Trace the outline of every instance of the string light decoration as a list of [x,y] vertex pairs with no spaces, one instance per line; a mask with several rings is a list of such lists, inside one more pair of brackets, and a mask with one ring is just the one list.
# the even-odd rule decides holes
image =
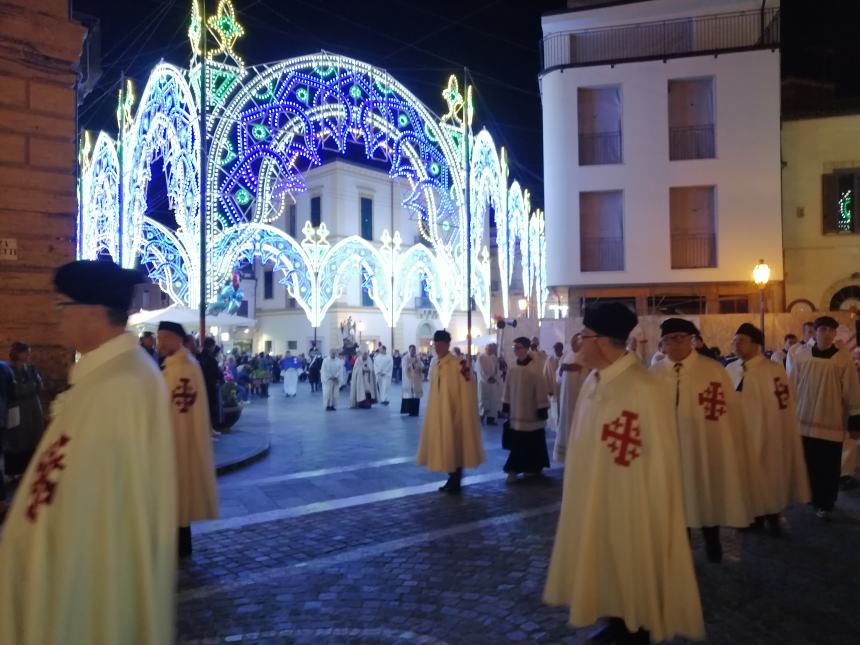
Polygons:
[[847,190],[842,193],[838,201],[838,206],[839,214],[837,223],[837,227],[839,231],[849,232],[853,231],[853,224],[852,203],[853,199],[851,190]]
[[[440,119],[386,71],[347,57],[322,52],[258,66],[247,66],[232,48],[244,33],[231,2],[222,0],[207,23],[220,45],[208,55],[220,58],[207,63],[206,139],[208,146],[206,215],[207,293],[199,294],[201,198],[199,92],[202,16],[198,0],[192,3],[188,35],[192,56],[188,71],[161,62],[153,69],[135,111],[133,88],[123,93],[120,107],[125,125],[116,142],[101,132],[94,146],[82,141],[78,253],[83,259],[107,252],[130,267],[140,261],[174,302],[196,308],[201,298],[211,303],[242,262],[272,262],[290,296],[295,299],[315,328],[321,325],[330,307],[360,273],[369,296],[391,327],[413,301],[416,285],[422,282],[442,324],[448,325],[455,310],[466,307],[465,269],[467,248],[472,251],[472,297],[488,324],[491,319],[489,242],[485,218],[493,211],[505,317],[517,248],[522,259],[523,285],[534,290],[540,308],[545,297],[545,246],[542,215],[530,214],[529,196],[516,181],[508,185],[509,161],[486,130],[471,136],[474,113],[471,86],[462,93],[454,75],[442,93],[449,112]],[[418,232],[425,242],[404,248],[400,231],[384,231],[379,242],[351,236],[330,245],[325,222],[315,228],[306,221],[300,242],[272,224],[307,186],[304,174],[323,163],[323,147],[345,153],[350,146],[359,146],[368,159],[387,161],[391,178],[402,178],[408,187],[402,205],[414,214]],[[174,231],[147,216],[146,195],[153,161],[163,161],[169,203],[178,225]],[[470,171],[472,230],[466,230],[464,202],[467,166]],[[470,137],[471,160],[464,160],[464,132]]]

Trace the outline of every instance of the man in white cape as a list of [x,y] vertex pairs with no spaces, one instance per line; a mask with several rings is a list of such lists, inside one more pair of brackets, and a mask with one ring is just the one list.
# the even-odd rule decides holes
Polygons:
[[185,331],[181,324],[164,320],[159,325],[157,335],[158,352],[163,360],[162,370],[170,397],[172,426],[176,452],[178,496],[179,557],[189,557],[192,553],[191,522],[214,519],[219,516],[219,508],[206,387],[199,363],[183,346]]
[[558,369],[559,379],[559,414],[557,434],[553,450],[553,459],[564,464],[569,440],[573,416],[580,390],[589,372],[583,365],[579,353],[582,343],[580,335],[576,334],[571,338],[570,349],[562,358]]
[[796,411],[801,433],[813,504],[817,516],[823,520],[829,519],[838,495],[843,445],[846,434],[846,422],[849,437],[860,438],[860,382],[850,354],[846,349],[839,349],[835,344],[838,322],[830,316],[821,316],[814,321],[815,343],[807,342],[791,354],[789,374],[796,393]]
[[343,361],[339,358],[335,349],[330,349],[329,354],[323,361],[321,369],[321,378],[324,397],[325,411],[336,411],[336,404],[342,376],[344,368]]
[[756,516],[754,528],[761,529],[766,525],[773,535],[781,535],[780,512],[794,502],[809,502],[810,496],[800,434],[795,414],[794,402],[787,375],[781,364],[767,359],[761,352],[764,342],[763,333],[749,322],[739,327],[733,340],[733,351],[740,358],[727,366],[734,387],[740,394],[745,424],[752,485],[759,492],[754,498],[757,505],[753,510]]
[[703,640],[704,626],[697,584],[685,530],[677,440],[672,406],[657,380],[624,348],[627,335],[636,326],[636,315],[618,302],[587,308],[579,355],[585,367],[593,369],[584,384],[574,414],[566,460],[562,506],[544,593],[545,603],[570,607],[569,620],[575,626],[590,625],[603,616],[609,621],[591,636],[596,642],[639,643],[668,640],[676,636]]
[[24,476],[5,522],[0,540],[0,639],[4,645],[163,644],[173,642],[176,563],[177,515],[176,466],[166,387],[157,365],[139,345],[136,335],[124,331],[135,284],[143,280],[137,272],[123,269],[110,262],[80,261],[59,267],[53,283],[60,294],[60,338],[83,355],[70,370],[70,388],[56,398],[51,407],[51,421]]
[[446,330],[436,330],[433,341],[436,358],[431,364],[429,377],[430,385],[427,408],[418,447],[417,464],[426,467],[429,471],[449,473],[448,481],[438,490],[454,494],[460,492],[463,469],[476,467],[485,461],[477,403],[477,391],[474,374],[466,359],[457,359],[450,351],[451,336]]
[[393,370],[393,360],[392,356],[388,354],[386,346],[382,345],[373,360],[373,364],[375,375],[379,402],[386,407],[390,404],[389,395],[391,386]]
[[367,351],[362,351],[355,361],[352,372],[350,396],[350,404],[352,408],[369,409],[378,399],[377,387],[373,363]]
[[411,417],[417,417],[419,413],[420,400],[423,393],[423,368],[420,357],[417,354],[416,345],[410,345],[407,353],[402,359],[403,378],[401,414],[407,414]]
[[751,524],[754,518],[752,495],[757,494],[751,475],[740,399],[727,372],[718,361],[703,356],[694,349],[693,341],[699,332],[692,322],[679,318],[668,318],[661,325],[661,340],[666,357],[649,369],[662,381],[667,397],[674,403],[676,423],[678,429],[685,513],[688,528],[702,528],[707,560],[717,563],[723,559],[719,531],[721,526],[745,528]]
[[496,343],[491,343],[486,346],[484,353],[478,357],[480,416],[489,425],[496,425],[496,418],[501,409],[501,401],[503,390],[503,384],[497,351],[498,347]]

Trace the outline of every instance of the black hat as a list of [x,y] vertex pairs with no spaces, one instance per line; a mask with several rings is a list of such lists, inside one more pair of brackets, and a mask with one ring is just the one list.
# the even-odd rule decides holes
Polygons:
[[529,338],[522,336],[517,338],[513,341],[515,345],[519,345],[528,350],[531,346],[531,342]]
[[180,324],[175,322],[167,321],[161,321],[158,326],[158,331],[166,331],[171,332],[175,334],[180,337],[184,341],[186,334],[184,327]]
[[54,277],[54,283],[56,290],[67,296],[77,303],[87,305],[98,305],[127,312],[131,304],[135,285],[145,280],[139,271],[123,269],[112,262],[83,260],[68,263],[58,268]]
[[749,323],[743,323],[735,333],[739,335],[746,335],[755,343],[759,345],[764,345],[764,337],[762,332],[755,326]]
[[660,326],[661,333],[661,337],[674,333],[683,333],[693,335],[699,335],[699,331],[693,323],[685,319],[675,317],[673,318],[669,318],[663,321]]
[[833,318],[829,316],[823,316],[816,318],[813,324],[815,331],[820,327],[828,327],[834,329],[838,329],[839,323]]
[[433,340],[435,342],[451,342],[451,336],[449,332],[445,330],[438,330],[434,333]]
[[584,315],[583,325],[600,335],[619,340],[623,342],[627,340],[630,333],[638,323],[637,315],[623,304],[616,302],[587,306]]

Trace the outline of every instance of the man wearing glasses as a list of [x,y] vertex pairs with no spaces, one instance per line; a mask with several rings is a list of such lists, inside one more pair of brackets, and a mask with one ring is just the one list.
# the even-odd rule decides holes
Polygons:
[[681,636],[696,640],[704,639],[704,627],[697,584],[685,532],[677,439],[672,411],[658,380],[625,350],[625,342],[638,321],[634,313],[618,302],[587,308],[578,356],[585,368],[592,370],[582,387],[572,421],[566,457],[562,507],[544,595],[547,604],[570,606],[569,622],[576,626],[590,625],[602,617],[608,620],[589,636],[594,643],[645,643]]
[[50,423],[25,474],[7,518],[0,547],[0,643],[50,643],[54,645],[92,643],[172,643],[177,541],[177,496],[174,447],[166,385],[155,362],[140,348],[137,337],[125,329],[135,284],[142,281],[140,274],[109,262],[79,261],[58,268],[53,284],[64,300],[59,304],[60,340],[83,355],[68,375],[71,387],[52,403]]
[[753,505],[750,496],[752,487],[745,438],[741,403],[729,375],[719,362],[704,357],[694,349],[694,340],[699,331],[692,322],[679,318],[668,318],[661,325],[661,341],[665,357],[650,369],[663,383],[667,397],[671,400],[678,430],[685,514],[688,528],[702,528],[707,560],[717,563],[722,561],[722,549],[719,526],[746,528],[754,519]]

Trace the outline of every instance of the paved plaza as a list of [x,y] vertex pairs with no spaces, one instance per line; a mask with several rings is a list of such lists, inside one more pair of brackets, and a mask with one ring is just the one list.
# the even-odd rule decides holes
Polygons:
[[[506,486],[501,468],[507,454],[500,449],[500,426],[483,429],[488,463],[467,474],[463,495],[450,497],[435,490],[445,479],[413,465],[422,420],[399,416],[399,388],[394,388],[391,407],[377,406],[368,411],[348,409],[344,391],[337,412],[325,412],[320,396],[301,383],[298,397],[286,400],[275,385],[270,399],[253,401],[238,424],[243,431],[269,434],[272,449],[262,460],[219,478],[222,519],[195,525],[195,556],[181,565],[177,632],[181,643],[548,643],[582,643],[588,630],[575,630],[566,624],[566,610],[543,606],[541,595],[561,501],[562,470],[554,467],[543,482]],[[705,562],[698,534],[692,541],[710,643],[860,643],[857,584],[860,573],[860,492],[842,493],[834,521],[823,525],[807,507],[796,507],[786,514],[786,538],[775,539],[762,535],[723,530],[726,557],[720,566]]]

